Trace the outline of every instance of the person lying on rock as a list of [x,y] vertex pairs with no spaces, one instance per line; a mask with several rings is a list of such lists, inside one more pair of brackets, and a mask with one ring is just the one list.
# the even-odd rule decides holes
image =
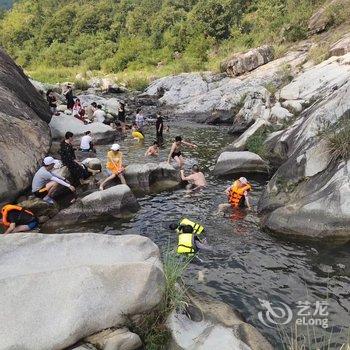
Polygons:
[[192,221],[184,217],[179,223],[173,223],[169,225],[169,228],[176,231],[178,234],[178,239],[177,254],[183,254],[192,255],[196,253],[200,250],[208,251],[212,251],[212,249],[207,243],[206,239],[201,237],[204,235],[204,227],[199,224]]
[[113,144],[107,154],[107,162],[106,167],[108,172],[110,176],[105,179],[100,185],[100,190],[104,190],[106,183],[116,178],[117,177],[119,178],[122,184],[126,184],[126,181],[123,175],[123,174],[125,170],[122,164],[122,158],[123,158],[121,150],[120,152],[120,148],[119,144]]
[[234,181],[232,185],[225,190],[225,192],[228,197],[229,203],[224,203],[219,205],[218,212],[216,213],[221,213],[225,211],[230,208],[234,208],[235,209],[247,207],[248,209],[252,209],[251,208],[249,197],[249,193],[252,189],[252,187],[244,176],[238,179],[238,180]]
[[188,176],[185,176],[184,171],[182,168],[180,171],[181,179],[184,181],[188,181],[189,185],[185,186],[189,193],[190,192],[194,192],[199,191],[205,188],[207,185],[204,174],[199,169],[198,165],[193,165],[192,168],[192,174]]
[[91,135],[91,131],[86,131],[84,136],[81,138],[80,151],[85,152],[96,152],[95,148],[94,150],[93,139]]
[[145,154],[145,156],[158,156],[159,154],[159,143],[156,141],[154,141],[153,145],[148,148]]
[[38,227],[39,221],[32,212],[23,208],[23,207],[17,205],[7,204],[2,208],[1,215],[2,215],[1,222],[6,230],[3,234],[6,234],[30,231]]
[[54,204],[53,197],[59,186],[64,186],[68,188],[71,192],[75,192],[75,187],[70,184],[70,183],[60,176],[56,175],[51,172],[54,168],[55,164],[60,162],[52,157],[46,157],[43,161],[43,165],[35,174],[32,183],[32,193],[37,197],[42,199],[46,202],[50,204]]
[[171,148],[168,158],[168,162],[170,165],[170,160],[171,158],[175,160],[180,168],[181,170],[184,164],[184,159],[182,156],[181,149],[182,145],[185,145],[192,148],[196,148],[198,147],[194,144],[187,142],[183,141],[181,136],[176,136]]
[[61,143],[60,148],[60,152],[61,158],[63,165],[67,166],[70,173],[71,179],[72,177],[72,182],[75,186],[80,184],[82,185],[90,183],[87,179],[92,175],[99,173],[101,171],[91,169],[76,160],[75,150],[73,146],[73,133],[68,131],[65,135],[65,139]]

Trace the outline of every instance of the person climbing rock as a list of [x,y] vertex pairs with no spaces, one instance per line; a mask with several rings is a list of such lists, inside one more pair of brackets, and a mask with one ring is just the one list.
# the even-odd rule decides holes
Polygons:
[[184,164],[184,159],[182,155],[181,149],[183,144],[184,145],[192,148],[196,148],[198,147],[194,144],[187,142],[183,141],[181,136],[176,136],[171,148],[168,158],[168,162],[170,165],[170,160],[171,158],[175,160],[181,170]]
[[248,209],[252,209],[251,208],[249,197],[249,193],[252,189],[251,185],[245,177],[242,177],[235,181],[234,181],[232,185],[225,190],[225,192],[228,197],[228,203],[220,204],[218,210],[217,214],[221,213],[225,211],[230,208],[234,208],[235,209],[247,207]]
[[18,205],[8,204],[2,208],[1,213],[1,221],[0,221],[6,230],[3,234],[6,234],[30,231],[38,227],[39,221],[32,212]]
[[106,163],[107,170],[110,176],[105,179],[100,185],[100,190],[104,190],[106,183],[116,178],[117,177],[119,178],[122,184],[126,184],[126,181],[123,175],[124,170],[125,170],[122,164],[123,157],[118,144],[113,144],[107,154],[107,165]]
[[178,235],[177,254],[183,254],[192,255],[196,253],[201,250],[206,251],[211,251],[212,249],[207,243],[205,238],[201,238],[204,234],[204,227],[199,224],[188,219],[184,218],[178,223],[173,223],[169,225],[169,228],[176,231]]
[[50,156],[43,159],[43,166],[36,172],[32,181],[32,193],[37,197],[42,199],[50,204],[54,204],[53,198],[57,190],[60,185],[69,188],[70,191],[75,193],[75,187],[71,185],[68,181],[61,177],[52,173],[51,172],[59,161]]
[[205,188],[207,185],[204,174],[200,171],[198,165],[193,165],[192,168],[192,174],[188,176],[185,176],[184,171],[185,170],[180,170],[181,179],[184,181],[188,181],[189,183],[190,184],[186,187],[189,193],[190,192],[194,192],[199,191]]

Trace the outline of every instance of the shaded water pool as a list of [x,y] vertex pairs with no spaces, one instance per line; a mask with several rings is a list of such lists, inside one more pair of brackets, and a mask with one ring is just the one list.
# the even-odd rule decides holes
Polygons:
[[[102,232],[110,234],[119,234],[136,232],[148,237],[164,249],[176,246],[176,235],[167,228],[168,224],[185,216],[201,223],[205,226],[209,243],[214,247],[214,252],[205,254],[201,253],[191,264],[185,276],[185,280],[188,286],[199,292],[203,292],[227,303],[243,314],[247,321],[259,329],[279,349],[284,349],[282,343],[286,343],[286,337],[279,334],[285,329],[288,333],[294,321],[285,326],[266,323],[266,315],[259,299],[269,301],[275,306],[281,306],[280,302],[286,304],[295,316],[301,309],[299,303],[310,302],[309,308],[303,313],[315,313],[316,304],[325,301],[328,305],[311,318],[328,319],[328,328],[324,330],[321,326],[313,327],[311,323],[309,329],[310,338],[314,339],[314,328],[319,345],[322,341],[321,337],[325,337],[325,344],[330,338],[330,346],[324,349],[338,349],[340,345],[348,340],[348,331],[350,323],[350,246],[335,247],[283,241],[270,236],[259,228],[259,219],[255,211],[229,215],[223,218],[212,215],[219,204],[226,201],[224,191],[233,179],[218,179],[211,174],[220,151],[233,139],[227,133],[227,128],[192,124],[186,122],[186,126],[171,123],[170,133],[165,134],[166,143],[161,152],[160,161],[164,161],[167,157],[172,139],[177,135],[183,135],[184,139],[196,143],[199,147],[195,149],[184,149],[187,173],[192,164],[198,163],[206,175],[209,185],[205,192],[189,198],[184,197],[184,189],[170,191],[139,198],[141,208],[131,220],[99,223],[85,227],[71,227],[70,232],[85,231]],[[120,142],[126,163],[145,163],[151,160],[144,158],[145,148],[153,142],[154,131],[152,126],[146,132],[146,140],[145,145],[138,144],[129,138]],[[252,182],[254,189],[252,193],[253,204],[256,204],[263,187],[266,183],[267,178],[253,178]],[[100,146],[98,150],[98,157],[104,160],[107,148]],[[307,333],[308,326],[298,326],[298,333]],[[286,319],[274,318],[280,323]]]

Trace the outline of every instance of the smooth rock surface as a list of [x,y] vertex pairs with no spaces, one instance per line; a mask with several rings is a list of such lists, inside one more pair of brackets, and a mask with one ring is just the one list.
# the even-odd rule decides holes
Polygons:
[[232,174],[247,173],[265,173],[268,171],[266,162],[259,156],[251,152],[245,151],[239,151],[237,152],[223,152],[219,157],[214,169],[214,174],[219,176],[223,176]]
[[46,154],[50,147],[50,132],[47,124],[51,118],[48,106],[46,102],[29,81],[23,72],[4,51],[0,48],[0,111],[1,137],[0,157],[1,161],[0,170],[0,204],[11,201],[30,186],[32,177]]
[[51,121],[49,125],[51,130],[52,138],[55,140],[62,140],[64,136],[67,131],[71,131],[77,138],[84,136],[86,131],[91,131],[95,144],[105,144],[113,142],[115,138],[115,132],[113,128],[105,124],[96,122],[86,125],[81,121],[71,115],[61,114],[58,116],[53,116]]
[[221,69],[226,72],[229,76],[234,77],[238,76],[247,72],[249,72],[273,60],[274,56],[274,52],[272,47],[266,45],[249,51],[245,53],[239,53],[230,58],[226,61],[221,64]]
[[0,349],[54,350],[62,349],[74,344],[81,339],[104,329],[124,324],[124,315],[135,315],[148,312],[160,302],[164,283],[164,276],[157,246],[146,237],[132,235],[118,236],[83,233],[78,234],[58,235],[26,234],[2,236],[0,247],[0,274],[1,286],[0,303],[1,309],[0,318],[2,325],[0,332]]
[[330,55],[333,56],[341,56],[347,54],[349,51],[350,53],[350,34],[348,34],[346,35],[335,43],[336,44],[333,44],[330,50]]
[[169,164],[164,162],[164,163],[131,164],[126,167],[125,172],[125,178],[128,185],[133,191],[149,193],[150,192],[158,192],[163,190],[167,190],[175,187],[180,184],[179,172],[175,170],[175,168]]
[[293,117],[293,114],[289,112],[286,108],[284,108],[279,104],[281,103],[276,103],[271,109],[270,118],[269,116],[269,121],[273,123],[282,123],[289,120]]
[[210,350],[215,349],[226,350],[272,350],[270,343],[262,336],[260,332],[251,325],[247,323],[230,307],[222,302],[214,301],[204,296],[196,296],[190,295],[189,306],[186,311],[187,315],[173,313],[168,320],[168,325],[172,333],[172,341],[168,350]]
[[104,190],[94,192],[78,200],[69,207],[61,211],[49,222],[45,224],[45,229],[52,229],[58,227],[70,226],[95,221],[101,219],[105,220],[109,217],[118,218],[128,215],[135,212],[139,209],[139,205],[135,197],[127,185],[117,185]]

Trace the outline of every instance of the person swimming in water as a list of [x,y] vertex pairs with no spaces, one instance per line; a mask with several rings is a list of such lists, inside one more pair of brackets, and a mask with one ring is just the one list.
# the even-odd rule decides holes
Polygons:
[[184,141],[183,141],[181,136],[176,136],[171,148],[168,158],[168,162],[170,165],[170,162],[171,158],[175,160],[180,168],[181,170],[184,164],[184,159],[182,155],[181,149],[182,145],[184,145],[193,148],[197,148],[197,145]]
[[157,141],[155,141],[152,146],[149,147],[145,154],[145,156],[153,156],[155,157],[159,155],[159,145]]
[[188,176],[185,176],[184,171],[185,170],[180,170],[181,179],[184,181],[189,181],[189,185],[185,188],[187,188],[188,192],[192,192],[199,191],[203,189],[207,186],[207,183],[204,175],[200,170],[198,166],[199,165],[193,165],[192,168],[192,174]]

